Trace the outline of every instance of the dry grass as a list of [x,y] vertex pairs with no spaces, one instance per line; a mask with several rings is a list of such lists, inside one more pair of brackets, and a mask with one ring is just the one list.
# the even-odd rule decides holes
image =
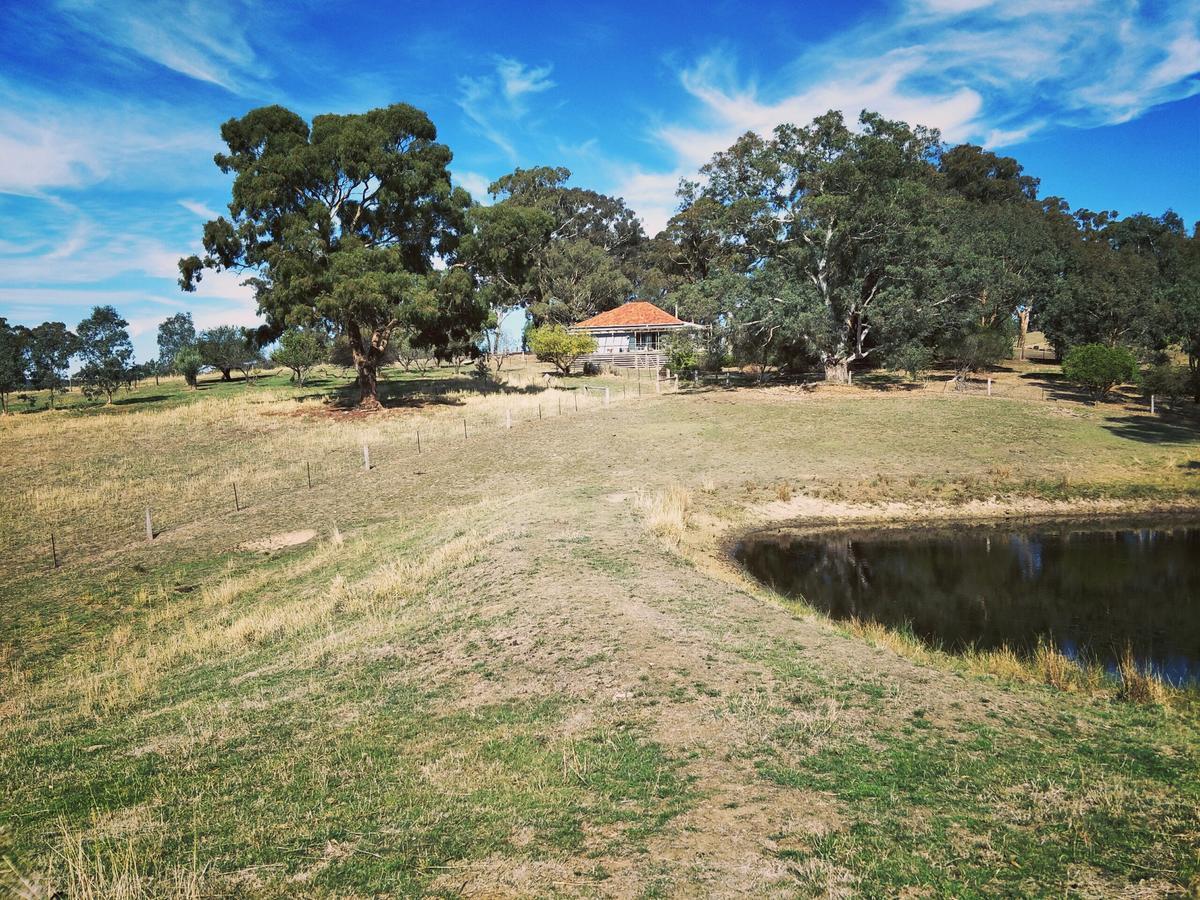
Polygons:
[[1127,646],[1118,664],[1120,680],[1119,696],[1126,701],[1145,705],[1162,706],[1168,703],[1170,698],[1170,689],[1153,672],[1145,670],[1137,664],[1130,648]]
[[692,504],[691,493],[683,485],[674,484],[664,490],[655,492],[639,491],[636,496],[636,506],[642,513],[645,524],[650,531],[672,543],[678,544],[689,525]]

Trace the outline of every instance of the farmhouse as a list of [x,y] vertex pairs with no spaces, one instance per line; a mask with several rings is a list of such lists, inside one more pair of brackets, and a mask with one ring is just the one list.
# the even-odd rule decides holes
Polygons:
[[574,332],[588,333],[594,337],[598,346],[597,351],[580,359],[581,363],[620,367],[659,367],[665,364],[664,344],[669,335],[680,333],[693,333],[702,330],[703,326],[684,321],[647,301],[631,301],[578,323],[569,329]]

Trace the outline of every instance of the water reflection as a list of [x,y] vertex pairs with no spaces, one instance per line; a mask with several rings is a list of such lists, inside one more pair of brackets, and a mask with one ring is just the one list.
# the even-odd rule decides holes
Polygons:
[[832,532],[816,535],[777,532],[753,536],[736,549],[737,558],[760,580],[789,595],[801,597],[836,618],[870,619],[894,626],[909,625],[918,636],[949,649],[1010,647],[1028,653],[1045,637],[1071,656],[1085,655],[1111,666],[1127,642],[1137,657],[1174,682],[1200,679],[1200,521],[1161,526],[1072,524],[889,531]]

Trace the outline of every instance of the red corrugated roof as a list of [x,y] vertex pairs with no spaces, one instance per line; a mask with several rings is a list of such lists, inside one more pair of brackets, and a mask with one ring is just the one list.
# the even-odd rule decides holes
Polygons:
[[643,301],[630,301],[614,309],[608,310],[576,324],[576,328],[663,325],[685,325],[686,323],[649,302]]

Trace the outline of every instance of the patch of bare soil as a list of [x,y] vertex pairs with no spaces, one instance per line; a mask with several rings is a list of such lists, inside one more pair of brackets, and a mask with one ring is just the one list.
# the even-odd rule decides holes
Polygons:
[[244,543],[238,549],[246,551],[268,553],[274,552],[303,544],[315,538],[318,533],[313,529],[301,529],[271,536]]

